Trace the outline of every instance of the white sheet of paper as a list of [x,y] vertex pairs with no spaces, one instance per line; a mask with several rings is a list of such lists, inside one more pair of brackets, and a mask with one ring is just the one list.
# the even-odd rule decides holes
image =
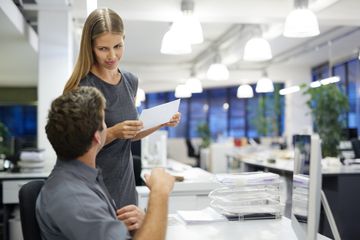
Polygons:
[[144,128],[141,130],[145,130],[159,125],[168,122],[174,114],[178,112],[180,103],[180,99],[178,99],[173,101],[153,107],[148,109],[144,109],[141,113],[139,118],[143,123]]

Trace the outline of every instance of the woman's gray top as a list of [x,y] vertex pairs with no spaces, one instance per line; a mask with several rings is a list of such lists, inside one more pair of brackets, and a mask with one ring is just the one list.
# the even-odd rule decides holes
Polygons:
[[[108,189],[118,208],[131,204],[137,205],[137,194],[135,186],[135,181],[133,167],[133,160],[131,152],[131,140],[117,139],[104,146],[97,156],[96,162],[98,167],[102,170],[105,184]],[[130,73],[122,70],[121,75],[121,79],[119,83],[115,85],[110,84],[100,79],[91,72],[80,81],[80,86],[91,86],[95,87],[101,91],[106,99],[105,122],[108,128],[118,123],[128,120],[136,120],[138,117],[137,111],[135,105],[135,98],[138,85],[138,81],[137,77]]]

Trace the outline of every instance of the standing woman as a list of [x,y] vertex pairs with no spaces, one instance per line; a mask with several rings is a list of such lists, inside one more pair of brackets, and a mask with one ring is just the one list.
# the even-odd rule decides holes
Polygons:
[[135,99],[138,86],[138,78],[130,72],[121,71],[117,68],[124,51],[124,40],[125,36],[123,22],[119,15],[112,10],[107,8],[95,10],[89,15],[85,22],[82,35],[79,55],[73,72],[65,87],[64,92],[67,92],[79,86],[92,86],[97,88],[102,92],[106,99],[105,121],[108,127],[106,141],[106,145],[99,153],[96,160],[97,165],[102,169],[105,184],[111,196],[115,201],[118,208],[118,218],[126,224],[129,230],[136,230],[141,226],[144,214],[137,206],[137,196],[133,168],[133,161],[131,153],[131,141],[138,140],[165,126],[176,126],[180,120],[180,113],[175,114],[169,122],[147,130],[141,131],[143,126],[141,121],[137,120],[138,116],[135,104]]

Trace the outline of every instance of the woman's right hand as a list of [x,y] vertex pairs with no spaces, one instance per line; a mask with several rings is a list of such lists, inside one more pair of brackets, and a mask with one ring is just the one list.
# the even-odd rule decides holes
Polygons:
[[115,125],[108,129],[108,133],[109,131],[114,139],[120,138],[121,139],[131,139],[135,137],[141,130],[143,128],[143,124],[142,121],[136,120],[126,120]]

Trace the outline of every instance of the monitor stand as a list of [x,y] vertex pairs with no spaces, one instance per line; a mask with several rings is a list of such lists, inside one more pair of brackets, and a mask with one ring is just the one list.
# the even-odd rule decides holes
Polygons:
[[335,220],[332,213],[329,205],[325,194],[323,190],[321,190],[321,202],[324,208],[326,217],[327,217],[329,223],[334,239],[335,240],[341,240],[340,235],[337,228]]

